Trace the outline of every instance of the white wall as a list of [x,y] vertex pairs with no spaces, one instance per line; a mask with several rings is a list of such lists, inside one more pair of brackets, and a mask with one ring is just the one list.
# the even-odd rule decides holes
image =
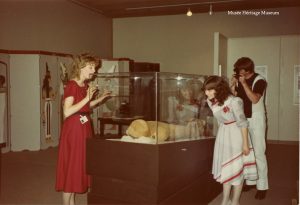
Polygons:
[[100,14],[82,7],[67,0],[45,0],[41,1],[35,0],[18,0],[14,1],[6,0],[0,0],[0,49],[15,50],[43,50],[47,51],[69,53],[74,54],[88,51],[93,53],[102,57],[108,58],[112,57],[112,20],[103,16]]
[[[268,71],[267,79],[268,84],[266,96],[266,105],[268,120],[268,139],[278,140],[278,127],[279,93],[279,77],[280,47],[280,37],[274,36],[276,37],[260,37],[238,38],[233,38],[229,39],[228,44],[228,66],[234,64],[237,59],[243,56],[247,56],[251,58],[254,62],[256,66],[266,66]],[[233,71],[229,69],[228,76],[232,76]]]
[[269,11],[279,11],[279,16],[231,16],[224,12],[214,13],[211,17],[207,13],[195,14],[191,17],[187,17],[185,14],[179,15],[149,17],[123,18],[113,20],[113,56],[117,58],[125,56],[137,61],[156,62],[161,64],[161,71],[190,73],[201,74],[213,74],[213,48],[214,32],[219,32],[229,38],[236,37],[264,36],[275,35],[300,34],[300,7],[295,8],[279,8],[269,9]]
[[10,77],[10,88],[11,96],[10,94],[11,106],[11,151],[34,150],[39,150],[40,146],[40,97],[39,74],[39,55],[10,55],[10,64],[11,68]]
[[[272,140],[289,141],[299,141],[299,121],[298,116],[299,108],[299,104],[294,104],[293,100],[294,90],[294,84],[299,82],[294,82],[294,69],[295,65],[300,65],[300,35],[287,35],[285,36],[259,37],[231,38],[228,41],[228,66],[234,64],[239,57],[244,56],[248,56],[253,60],[256,66],[264,66],[267,70],[266,74],[267,86],[266,105],[268,124],[267,138]],[[232,75],[233,71],[229,69],[228,76]]]

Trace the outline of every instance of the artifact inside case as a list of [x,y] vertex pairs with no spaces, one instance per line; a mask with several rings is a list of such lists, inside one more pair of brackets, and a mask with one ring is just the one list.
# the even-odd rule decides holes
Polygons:
[[92,116],[94,124],[95,132],[102,135],[113,134],[117,135],[119,139],[114,139],[123,141],[155,144],[186,140],[192,140],[212,137],[213,133],[213,122],[212,114],[206,102],[205,94],[201,89],[206,76],[174,73],[150,72],[130,72],[126,73],[107,73],[95,74],[94,79],[91,83],[97,86],[99,90],[99,95],[106,90],[111,91],[112,96],[96,109]]

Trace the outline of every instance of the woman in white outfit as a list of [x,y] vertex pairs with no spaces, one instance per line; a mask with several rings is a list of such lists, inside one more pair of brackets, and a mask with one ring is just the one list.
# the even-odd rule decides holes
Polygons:
[[[215,143],[213,161],[212,173],[215,180],[223,184],[223,196],[222,205],[238,205],[241,192],[244,180],[257,180],[257,172],[254,154],[250,139],[248,133],[248,122],[243,111],[243,101],[239,98],[232,95],[227,81],[221,77],[217,76],[211,76],[204,82],[203,89],[207,97],[208,104],[212,111],[215,118],[217,119],[219,126]],[[233,187],[233,195],[230,203],[230,197],[231,187]]]

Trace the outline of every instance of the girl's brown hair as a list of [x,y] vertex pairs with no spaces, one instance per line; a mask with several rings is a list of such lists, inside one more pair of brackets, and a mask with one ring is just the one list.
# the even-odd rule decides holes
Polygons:
[[79,55],[73,56],[73,62],[70,69],[69,73],[70,79],[75,79],[73,78],[79,79],[80,77],[80,73],[81,69],[85,67],[88,64],[95,64],[96,70],[101,66],[101,62],[99,58],[95,57],[95,56],[88,53],[84,53]]
[[215,97],[219,104],[219,105],[223,105],[225,100],[227,99],[229,95],[232,95],[228,82],[222,77],[218,76],[209,76],[205,81],[203,86],[203,90],[209,90],[214,89],[216,92]]

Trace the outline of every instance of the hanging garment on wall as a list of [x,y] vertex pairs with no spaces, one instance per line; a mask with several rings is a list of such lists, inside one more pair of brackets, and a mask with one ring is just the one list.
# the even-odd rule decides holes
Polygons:
[[42,97],[44,100],[43,123],[45,131],[45,137],[46,143],[50,143],[53,142],[52,136],[51,134],[51,130],[52,124],[51,126],[52,116],[52,109],[53,111],[52,105],[52,101],[53,101],[55,97],[55,93],[51,85],[51,73],[48,66],[48,64],[46,61],[46,70],[43,81],[42,92]]
[[51,125],[52,109],[52,101],[51,103],[52,99],[51,98],[47,98],[45,99],[44,110],[45,127],[45,130],[46,142],[48,142],[52,141],[51,134]]

